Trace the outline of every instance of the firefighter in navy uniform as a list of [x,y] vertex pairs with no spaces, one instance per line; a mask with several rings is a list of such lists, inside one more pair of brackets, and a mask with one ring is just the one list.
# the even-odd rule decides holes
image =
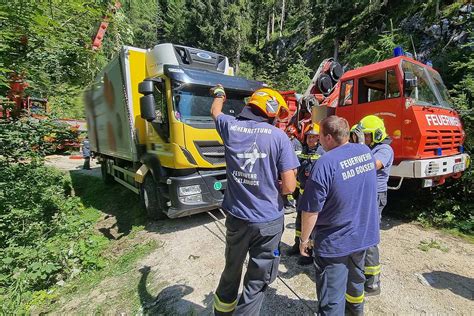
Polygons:
[[[283,131],[271,124],[276,117],[283,118],[288,115],[288,107],[282,96],[272,89],[264,88],[255,91],[238,117],[223,114],[222,109],[225,99],[225,92],[222,86],[218,86],[211,90],[214,99],[211,109],[211,114],[216,124],[216,128],[224,142],[227,178],[227,185],[222,206],[227,213],[226,220],[226,236],[225,267],[214,295],[214,314],[219,315],[258,315],[264,298],[264,294],[269,284],[273,282],[277,276],[280,257],[279,245],[284,227],[283,195],[291,194],[296,187],[296,168],[300,165],[288,138]],[[238,300],[238,294],[244,262],[248,253],[249,258],[247,269],[244,279],[242,294]]]
[[[311,171],[312,167],[319,157],[325,153],[325,152],[319,142],[319,125],[314,123],[309,125],[306,129],[305,134],[305,144],[302,151],[298,156],[300,164],[297,174],[297,178],[299,190],[299,197],[303,194],[306,181]],[[295,243],[287,253],[291,256],[300,254],[299,244],[301,232],[301,212],[297,212],[297,215],[295,223]],[[312,263],[312,258],[301,256],[298,260],[298,264],[303,265],[308,265]]]
[[375,160],[368,147],[364,145],[348,143],[349,137],[349,126],[347,120],[336,116],[329,116],[320,122],[321,131],[320,142],[326,152],[315,164],[305,185],[304,193],[298,202],[297,210],[302,212],[300,252],[305,258],[312,254],[316,275],[316,285],[319,309],[317,315],[364,315],[364,257],[366,249],[379,243],[379,217],[376,203],[377,187]]
[[[376,161],[377,189],[377,202],[380,219],[383,210],[387,203],[387,184],[390,173],[390,169],[393,163],[394,153],[390,145],[391,141],[386,132],[383,120],[373,114],[365,117],[356,125],[350,130],[361,135],[357,138],[361,138],[363,133],[363,140],[358,140],[357,142],[366,144],[370,149]],[[367,296],[380,294],[381,289],[380,284],[380,275],[381,269],[378,244],[367,249],[365,259],[365,274],[366,278],[365,287],[365,292]]]

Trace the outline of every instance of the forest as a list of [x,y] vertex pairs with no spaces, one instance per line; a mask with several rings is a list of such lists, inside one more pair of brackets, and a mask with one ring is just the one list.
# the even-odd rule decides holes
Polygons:
[[[113,9],[118,1],[96,0],[50,0],[46,1],[15,0],[0,2],[0,97],[6,97],[12,74],[20,75],[29,85],[26,93],[30,96],[48,99],[53,117],[84,118],[83,90],[123,45],[150,48],[159,43],[172,43],[195,47],[219,53],[229,57],[237,75],[265,82],[276,89],[304,92],[316,69],[323,59],[334,56],[347,70],[390,58],[395,47],[400,45],[417,56],[418,60],[431,63],[441,75],[450,92],[453,107],[460,114],[466,135],[465,149],[472,154],[474,147],[474,6],[471,1],[413,0],[333,0],[121,0],[119,9]],[[28,295],[18,297],[13,305],[32,301],[32,292],[46,289],[54,283],[50,277],[67,271],[100,269],[104,264],[95,257],[100,251],[100,241],[92,240],[77,246],[79,250],[66,263],[58,261],[48,266],[38,264],[37,275],[21,265],[21,261],[38,257],[29,247],[28,240],[39,238],[48,228],[49,222],[32,224],[46,216],[42,211],[46,205],[48,220],[55,219],[51,234],[63,234],[71,242],[78,237],[74,230],[86,228],[88,221],[69,219],[55,214],[69,214],[78,201],[63,198],[68,186],[58,174],[51,174],[44,170],[42,160],[48,151],[41,139],[49,131],[35,123],[16,122],[0,125],[0,225],[1,257],[5,266],[0,269],[0,284],[4,290],[0,291],[0,298],[12,289],[24,286]],[[403,216],[423,223],[470,235],[474,234],[474,174],[471,167],[459,180],[447,182],[444,186],[425,190],[403,205]],[[100,23],[105,20],[109,22],[102,47],[96,51],[92,47],[92,42]],[[28,197],[28,182],[33,176],[44,179]],[[45,243],[44,258],[54,258],[56,244]],[[18,228],[25,220],[33,226],[30,232]],[[47,198],[42,191],[47,189],[55,193]],[[25,215],[27,208],[33,204],[34,211]],[[19,279],[20,271],[25,272],[24,279]]]

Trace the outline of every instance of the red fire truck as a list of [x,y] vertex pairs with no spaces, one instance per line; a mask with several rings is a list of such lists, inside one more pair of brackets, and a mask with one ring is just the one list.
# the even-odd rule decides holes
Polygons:
[[304,137],[303,133],[304,127],[312,121],[317,122],[326,116],[334,114],[346,118],[351,126],[367,115],[375,114],[384,120],[387,132],[391,139],[395,155],[394,165],[391,170],[391,175],[396,181],[391,189],[399,189],[404,179],[421,179],[423,188],[443,184],[448,177],[457,178],[469,167],[470,159],[463,146],[465,135],[458,113],[451,107],[448,92],[438,72],[433,68],[410,57],[402,55],[384,61],[365,66],[343,73],[342,68],[338,63],[331,59],[323,61],[306,92],[300,97],[292,91],[282,92],[294,114],[288,122],[281,122],[280,127],[284,128],[290,124],[294,125],[300,133],[300,140]]

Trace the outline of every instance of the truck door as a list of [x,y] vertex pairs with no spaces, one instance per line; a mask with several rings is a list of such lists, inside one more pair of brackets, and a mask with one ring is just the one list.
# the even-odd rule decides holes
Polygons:
[[354,124],[354,80],[350,79],[341,83],[341,87],[339,96],[338,105],[336,109],[336,115],[346,118],[351,126]]
[[397,153],[401,154],[401,143],[400,139],[401,131],[401,127],[403,116],[402,99],[400,85],[395,68],[383,70],[358,78],[357,87],[357,104],[355,108],[354,115],[355,122],[359,121],[365,116],[373,114],[383,119],[387,133],[393,141],[391,145],[395,152],[396,157]]

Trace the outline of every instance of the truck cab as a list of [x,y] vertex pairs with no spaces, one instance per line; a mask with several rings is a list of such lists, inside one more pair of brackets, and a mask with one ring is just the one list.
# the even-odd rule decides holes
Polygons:
[[464,151],[463,143],[465,136],[458,114],[452,107],[448,92],[438,72],[433,68],[406,56],[399,56],[394,58],[346,72],[341,78],[338,87],[326,103],[335,106],[335,114],[346,118],[351,126],[367,115],[373,114],[383,118],[395,155],[394,165],[391,170],[391,176],[398,178],[400,186],[404,178],[421,178],[423,187],[432,186],[443,183],[447,177],[459,177],[464,170],[470,165],[469,157]]

